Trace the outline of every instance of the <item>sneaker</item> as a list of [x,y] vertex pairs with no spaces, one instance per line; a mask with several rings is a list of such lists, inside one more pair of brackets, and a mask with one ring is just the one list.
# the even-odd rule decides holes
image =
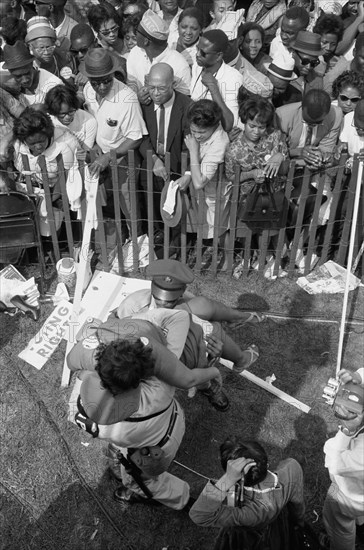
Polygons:
[[219,383],[216,379],[212,379],[210,383],[210,387],[205,390],[201,390],[201,393],[206,396],[213,407],[221,412],[227,411],[230,405],[229,399],[228,398],[222,389]]
[[123,485],[119,486],[114,492],[113,497],[117,502],[122,503],[132,504],[146,502],[147,499],[144,498],[127,488]]

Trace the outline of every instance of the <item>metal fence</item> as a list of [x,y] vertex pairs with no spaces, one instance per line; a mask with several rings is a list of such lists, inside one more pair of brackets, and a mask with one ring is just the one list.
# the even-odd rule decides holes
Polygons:
[[[359,162],[354,158],[351,176],[345,174],[346,155],[342,155],[336,167],[314,174],[306,167],[299,175],[301,184],[299,200],[295,207],[294,224],[287,219],[283,227],[278,230],[263,229],[260,234],[258,251],[256,241],[256,231],[239,221],[240,175],[238,169],[229,199],[229,230],[221,238],[222,192],[224,174],[223,165],[219,169],[213,239],[206,244],[203,238],[204,212],[204,190],[195,191],[191,184],[188,191],[190,212],[183,211],[178,227],[172,230],[164,224],[162,242],[155,243],[154,195],[151,151],[147,154],[146,189],[140,190],[139,181],[142,170],[133,151],[129,151],[127,172],[129,183],[131,207],[131,219],[129,225],[129,245],[126,246],[121,212],[117,160],[114,153],[111,159],[111,172],[112,212],[106,215],[100,185],[96,200],[97,226],[93,234],[92,245],[98,257],[98,269],[108,271],[117,264],[117,271],[122,275],[126,270],[126,261],[132,264],[127,270],[136,273],[140,269],[138,237],[140,233],[140,222],[143,222],[148,239],[146,255],[151,259],[157,250],[158,257],[171,258],[171,236],[178,237],[178,246],[173,247],[173,257],[190,264],[197,273],[206,270],[214,277],[221,270],[231,275],[239,264],[239,275],[246,276],[252,268],[252,255],[256,255],[255,268],[261,276],[265,272],[267,259],[271,262],[273,276],[279,275],[283,259],[285,272],[290,276],[297,273],[298,253],[304,249],[304,255],[301,259],[301,272],[306,274],[310,271],[313,257],[321,264],[332,258],[343,266],[346,262]],[[55,264],[62,256],[72,255],[76,242],[82,232],[80,224],[84,224],[86,208],[86,193],[82,195],[81,206],[82,220],[78,223],[70,211],[67,195],[65,173],[61,156],[59,160],[59,178],[64,214],[63,230],[57,232],[51,196],[51,190],[44,157],[40,157],[39,162],[41,169],[50,230],[50,247],[49,256]],[[291,204],[297,178],[297,166],[291,161],[284,188],[285,198]],[[359,213],[353,257],[358,253],[363,237],[363,200],[362,196]],[[323,225],[320,215],[324,197],[329,187],[329,193],[325,201],[331,200],[328,218]],[[137,217],[138,207],[143,198],[146,216],[142,220]],[[193,211],[196,230],[193,236],[190,232],[189,215]],[[31,176],[25,175],[28,193],[32,193]],[[182,175],[187,167],[187,154],[182,154]],[[309,219],[307,219],[307,202],[311,202]],[[169,172],[169,154],[164,161]],[[80,172],[84,175],[84,163],[80,162]],[[207,262],[205,256],[206,248],[211,253]],[[27,171],[27,158],[24,156],[24,166]],[[273,235],[275,243],[272,250],[271,241]],[[313,178],[316,183],[316,190],[312,186]],[[126,260],[127,248],[130,253]]]

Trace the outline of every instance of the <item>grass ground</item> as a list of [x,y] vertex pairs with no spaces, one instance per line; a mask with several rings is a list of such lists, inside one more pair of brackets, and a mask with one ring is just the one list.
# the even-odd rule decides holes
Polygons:
[[[18,359],[17,355],[37,331],[51,311],[51,307],[43,307],[39,324],[24,316],[1,316],[0,385],[1,389],[0,458],[0,550],[40,550],[44,549],[95,550],[206,550],[212,548],[217,531],[199,528],[190,521],[187,514],[162,507],[137,504],[130,507],[113,502],[112,493],[117,484],[109,478],[101,441],[94,440],[67,421],[67,403],[71,389],[61,390],[60,383],[65,346],[63,342],[40,372]],[[322,447],[329,434],[335,431],[337,425],[329,407],[321,399],[322,389],[335,370],[339,323],[270,319],[258,326],[252,324],[230,332],[243,348],[253,342],[260,346],[261,358],[250,370],[262,379],[274,373],[277,379],[275,385],[312,407],[308,416],[222,367],[225,387],[231,401],[231,409],[225,413],[218,413],[199,395],[192,399],[179,390],[178,397],[186,412],[187,427],[185,437],[177,456],[178,461],[208,477],[219,477],[221,473],[218,456],[219,445],[226,436],[231,434],[260,440],[269,452],[271,468],[283,457],[291,456],[299,460],[305,472],[306,520],[316,529],[320,529],[322,506],[329,480],[323,464]],[[236,281],[223,276],[214,281],[199,276],[191,288],[193,292],[214,298],[232,306],[277,312],[289,315],[317,316],[333,321],[340,321],[343,295],[311,296],[302,291],[293,280],[265,281],[253,275],[248,279]],[[363,346],[363,324],[349,327],[345,340],[343,366],[354,369],[362,366]],[[192,495],[197,497],[206,480],[174,464],[172,472],[190,482]],[[364,318],[364,292],[361,288],[349,294],[350,316]]]

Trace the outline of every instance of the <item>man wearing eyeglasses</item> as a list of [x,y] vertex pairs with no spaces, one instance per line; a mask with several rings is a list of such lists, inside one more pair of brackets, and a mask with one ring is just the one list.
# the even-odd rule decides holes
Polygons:
[[309,31],[300,31],[297,35],[296,39],[291,46],[295,63],[295,71],[299,78],[291,84],[303,93],[311,89],[323,88],[323,75],[319,72],[318,67],[321,62],[322,51],[321,46],[321,39],[320,35]]
[[61,49],[68,51],[70,46],[70,35],[72,29],[78,22],[65,13],[65,7],[67,0],[35,0],[35,3],[37,14],[48,18],[55,31],[60,44]]

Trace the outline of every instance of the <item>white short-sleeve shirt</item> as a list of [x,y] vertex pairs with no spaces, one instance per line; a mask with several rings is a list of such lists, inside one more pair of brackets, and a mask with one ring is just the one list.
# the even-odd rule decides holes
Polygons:
[[[224,63],[223,63],[215,75],[221,95],[226,105],[233,114],[234,118],[234,125],[238,125],[239,118],[238,113],[239,108],[237,98],[239,89],[244,81],[243,76],[235,69]],[[206,86],[201,81],[201,77],[203,69],[196,62],[192,67],[191,96],[192,100],[196,101],[202,99],[208,99],[212,100],[211,94]]]
[[350,156],[353,156],[354,154],[358,154],[361,149],[364,149],[364,136],[359,136],[354,128],[353,123],[354,112],[349,112],[351,113],[346,114],[344,118],[343,128],[340,135],[340,141],[343,143],[348,143],[348,151]]
[[141,89],[145,84],[145,76],[149,73],[151,66],[157,63],[167,63],[173,68],[174,74],[174,89],[186,95],[189,95],[190,84],[191,80],[191,74],[189,66],[185,58],[178,52],[168,47],[158,56],[151,61],[144,50],[136,46],[131,51],[127,59],[127,64],[128,84],[137,91]]
[[59,78],[48,71],[44,69],[40,68],[39,71],[39,81],[37,87],[33,93],[24,93],[23,95],[26,99],[29,105],[40,103],[44,103],[45,97],[48,91],[57,85],[64,84]]
[[104,99],[99,104],[96,98],[96,93],[89,81],[85,86],[84,90],[85,104],[88,111],[95,117],[97,124],[96,142],[100,147],[104,153],[117,148],[127,139],[137,140],[147,133],[146,127],[142,115],[141,108],[136,95],[129,87],[115,79],[110,91]]

